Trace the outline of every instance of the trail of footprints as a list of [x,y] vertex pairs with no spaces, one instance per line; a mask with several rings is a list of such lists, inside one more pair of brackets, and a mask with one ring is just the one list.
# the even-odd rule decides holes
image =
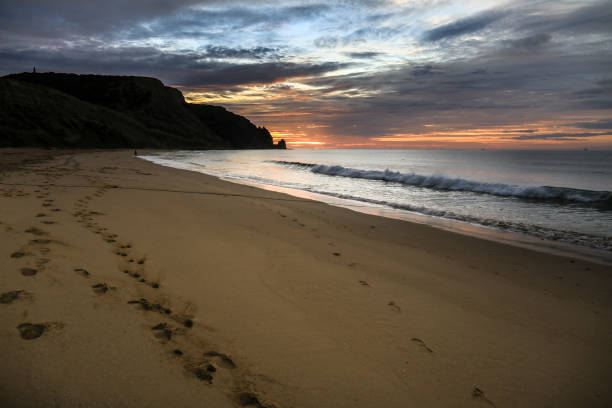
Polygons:
[[[163,320],[151,328],[154,337],[158,339],[161,344],[171,349],[170,353],[177,358],[182,359],[184,368],[195,377],[207,384],[213,384],[217,375],[223,372],[231,373],[237,366],[230,356],[216,351],[208,351],[196,356],[181,349],[179,339],[195,326],[192,315],[176,313],[163,303],[152,301],[146,298],[127,300],[127,304],[140,311],[158,313]],[[161,285],[159,281],[146,278],[146,257],[133,255],[135,249],[131,243],[122,243],[117,234],[111,232],[96,221],[96,217],[104,214],[88,208],[93,196],[101,197],[111,186],[99,189],[94,193],[77,200],[73,214],[77,221],[93,233],[100,235],[102,240],[112,246],[113,253],[118,257],[121,266],[121,272],[136,281],[153,289],[160,289]],[[272,404],[262,402],[260,398],[254,392],[240,392],[234,395],[239,405],[244,407],[267,408],[275,408]],[[118,289],[103,282],[97,282],[90,286],[94,294],[98,296],[104,296],[107,292]],[[92,278],[92,274],[84,268],[75,268],[74,272],[87,279]]]
[[[47,245],[55,242],[45,237],[49,235],[47,231],[41,229],[36,226],[31,226],[24,231],[33,236],[25,246],[9,255],[12,258],[20,258],[29,257],[33,255],[39,255],[35,260],[34,265],[30,265],[20,268],[20,273],[24,276],[29,277],[34,276],[45,269],[45,265],[51,260],[44,257],[51,250]],[[44,187],[33,191],[37,194],[37,198],[44,199],[42,203],[44,207],[49,207],[50,211],[61,210],[53,205],[54,200],[49,198],[48,187]],[[38,213],[35,218],[47,217],[47,213]],[[46,219],[42,223],[49,224],[56,223],[54,221]]]
[[[402,313],[401,307],[393,300],[386,303],[390,310],[396,313]],[[367,281],[363,280],[359,280],[358,284],[363,287],[370,287],[370,285]],[[291,221],[304,228],[306,225],[302,223],[296,218],[292,218]],[[332,256],[337,257],[341,257],[343,253],[335,251],[331,253]],[[280,211],[275,212],[283,218],[287,218],[288,216]],[[352,268],[358,264],[354,262],[346,263],[346,265]],[[369,230],[375,230],[377,226],[373,225],[369,225]],[[327,244],[332,247],[336,246],[332,241]],[[314,227],[311,231],[317,231]],[[314,235],[318,238],[320,236]]]
[[[32,226],[23,231],[34,236],[20,249],[14,252],[9,256],[13,259],[23,260],[27,265],[19,268],[20,274],[26,278],[30,278],[45,270],[45,267],[51,260],[43,257],[51,251],[47,245],[53,242],[51,239],[43,238],[50,234],[36,226]],[[47,322],[35,323],[25,322],[18,325],[16,328],[21,338],[25,340],[32,340],[40,337],[46,332],[52,331],[60,329],[64,326],[62,322]],[[34,299],[34,294],[23,289],[6,292],[0,295],[0,304],[9,305],[17,301],[30,300]],[[42,199],[42,207],[48,211],[57,212],[61,210],[55,206],[54,200],[49,198],[48,187],[43,186],[33,191],[38,199]],[[35,215],[34,220],[49,216],[45,213],[41,212]],[[20,191],[15,195],[20,198],[31,194]],[[46,218],[41,223],[49,225],[56,222]],[[34,266],[30,259],[35,256]],[[6,229],[14,232],[14,228],[11,227]],[[12,197],[12,193],[7,196]],[[48,184],[50,180],[45,181]]]
[[[51,251],[49,244],[58,242],[44,237],[50,234],[36,226],[31,226],[24,231],[34,237],[23,247],[9,255],[13,259],[23,259],[29,265],[21,267],[19,270],[22,276],[29,279],[44,271],[50,259],[43,257]],[[30,166],[30,172],[43,177],[43,182],[40,187],[32,191],[41,202],[42,211],[48,211],[55,213],[62,211],[55,204],[55,200],[49,197],[49,187],[64,174],[64,169],[54,167],[39,169],[35,166]],[[20,337],[25,340],[32,340],[40,337],[46,332],[59,330],[65,325],[61,322],[46,322],[36,323],[24,322],[17,326]],[[25,290],[15,290],[0,294],[0,304],[8,305],[20,300],[32,300],[35,295]],[[0,190],[4,197],[26,197],[31,193],[15,188]],[[41,223],[47,225],[56,224],[54,220],[47,218],[51,215],[44,212],[39,212],[34,216],[34,220],[42,219]],[[37,256],[33,266],[29,259],[33,256]],[[14,231],[13,227],[7,226],[6,231]]]
[[[146,312],[159,313],[162,318],[167,319],[152,327],[151,331],[161,344],[172,348],[171,353],[177,358],[182,359],[184,368],[198,379],[208,384],[213,384],[215,377],[219,372],[234,370],[237,366],[230,356],[216,351],[208,351],[198,356],[188,355],[178,346],[177,337],[183,336],[195,325],[192,316],[174,313],[170,308],[160,303],[150,301],[146,298],[128,300],[128,304]],[[117,234],[112,233],[98,223],[95,218],[103,213],[89,209],[89,203],[93,197],[101,197],[107,190],[115,186],[106,186],[96,190],[93,194],[77,200],[73,214],[77,221],[93,233],[99,235],[108,244],[113,246],[113,251],[124,265],[121,271],[138,282],[149,286],[154,289],[160,289],[161,284],[154,280],[147,280],[145,273],[146,256],[137,257],[133,255],[133,245],[129,243],[121,243]],[[44,270],[46,264],[51,261],[43,256],[51,251],[49,244],[58,242],[48,238],[49,233],[33,225],[24,231],[32,236],[27,245],[11,254],[11,258],[19,259],[38,254],[34,267],[30,265],[21,267],[19,272],[25,277],[33,277]],[[36,323],[24,322],[17,327],[20,337],[26,341],[36,339],[51,331],[63,328],[63,322],[46,322]],[[262,402],[254,392],[239,392],[234,394],[237,402],[241,407],[274,408],[272,404]],[[34,299],[34,294],[24,290],[15,290],[0,294],[0,304],[8,305],[21,300]],[[54,199],[49,198],[48,186],[33,191],[41,201],[42,210],[55,213],[62,210],[54,205]],[[95,282],[90,286],[95,296],[103,296],[108,292],[118,289],[103,282]],[[47,212],[39,212],[33,218],[46,226],[56,223]],[[495,406],[478,387],[473,389],[472,398]],[[429,354],[435,352],[420,338],[412,338],[411,342]],[[87,279],[92,277],[91,273],[83,268],[75,268],[74,272]],[[4,196],[27,196],[25,191],[4,191]],[[401,312],[400,307],[392,300],[388,305],[394,312]],[[359,280],[359,286],[371,287],[367,281]],[[335,257],[341,253],[333,253]]]
[[[213,384],[216,375],[223,371],[229,372],[237,367],[229,355],[215,351],[208,351],[199,355],[183,351],[178,345],[177,338],[186,334],[195,325],[191,315],[175,313],[168,307],[144,298],[127,301],[127,303],[147,312],[157,312],[164,321],[152,327],[152,333],[164,346],[170,346],[172,355],[183,360],[183,367],[196,378],[208,384]],[[115,253],[126,266],[121,271],[140,283],[147,285],[153,289],[160,289],[160,282],[145,279],[145,257],[136,257],[131,254],[133,245],[119,243],[117,235],[109,232],[95,221],[95,217],[104,214],[89,210],[88,204],[93,197],[86,196],[76,201],[73,216],[90,231],[101,236],[104,241],[112,246]],[[31,278],[44,271],[50,259],[42,257],[51,251],[50,244],[59,242],[50,238],[48,232],[36,226],[31,226],[24,231],[33,237],[20,249],[13,252],[9,257],[19,261],[26,261],[27,266],[23,266],[18,270],[26,278]],[[52,331],[61,330],[65,325],[61,322],[24,322],[15,327],[22,340],[35,340]],[[272,404],[263,403],[254,392],[239,392],[234,395],[236,402],[242,407],[275,408]],[[35,299],[33,294],[25,290],[14,290],[0,294],[0,304],[9,305],[19,301]],[[41,200],[41,209],[55,213],[61,211],[54,203],[54,199],[49,198],[48,187],[42,187],[34,191]],[[91,289],[95,296],[101,296],[118,289],[103,282],[92,282]],[[39,212],[32,219],[48,226],[56,223],[48,212]],[[73,268],[75,273],[86,279],[90,279],[94,276],[84,268]],[[96,191],[92,196],[101,197],[111,185]],[[29,194],[19,191],[16,195],[20,197]],[[31,264],[31,257],[40,256]],[[6,230],[14,230],[9,225]]]

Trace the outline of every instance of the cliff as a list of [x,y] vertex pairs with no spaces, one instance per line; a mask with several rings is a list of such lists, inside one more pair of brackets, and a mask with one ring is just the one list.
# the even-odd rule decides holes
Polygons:
[[96,148],[168,148],[205,149],[276,148],[269,133],[265,128],[258,128],[245,118],[230,112],[221,107],[186,103],[180,91],[163,85],[161,81],[153,78],[124,76],[83,75],[54,73],[23,73],[0,77],[0,147],[19,146]]

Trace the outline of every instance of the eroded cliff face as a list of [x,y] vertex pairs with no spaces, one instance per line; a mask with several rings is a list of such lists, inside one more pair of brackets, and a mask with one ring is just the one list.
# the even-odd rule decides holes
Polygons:
[[265,128],[258,128],[245,118],[217,106],[187,104],[179,90],[164,86],[162,82],[153,78],[125,76],[85,75],[54,73],[21,73],[0,78],[0,146],[78,147],[83,148],[97,147],[106,148],[134,147],[202,149],[219,148],[274,148],[271,135]]

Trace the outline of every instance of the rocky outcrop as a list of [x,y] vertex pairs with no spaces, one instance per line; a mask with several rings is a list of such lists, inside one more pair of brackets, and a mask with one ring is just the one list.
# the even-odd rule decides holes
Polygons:
[[221,107],[186,103],[181,92],[174,88],[164,86],[161,81],[153,78],[121,76],[83,75],[52,73],[25,73],[0,77],[0,146],[23,146],[97,148],[179,148],[190,149],[275,148],[270,133],[264,128],[257,127],[245,118],[230,112]]

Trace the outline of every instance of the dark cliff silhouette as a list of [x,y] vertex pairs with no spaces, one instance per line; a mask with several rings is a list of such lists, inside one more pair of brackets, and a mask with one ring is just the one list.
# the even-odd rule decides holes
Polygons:
[[253,125],[249,120],[217,106],[186,103],[181,92],[176,89],[164,86],[158,79],[143,77],[65,74],[61,73],[34,73],[11,74],[0,79],[0,147],[21,146],[91,148],[182,148],[187,149],[280,148],[281,143],[275,146],[267,129]]

